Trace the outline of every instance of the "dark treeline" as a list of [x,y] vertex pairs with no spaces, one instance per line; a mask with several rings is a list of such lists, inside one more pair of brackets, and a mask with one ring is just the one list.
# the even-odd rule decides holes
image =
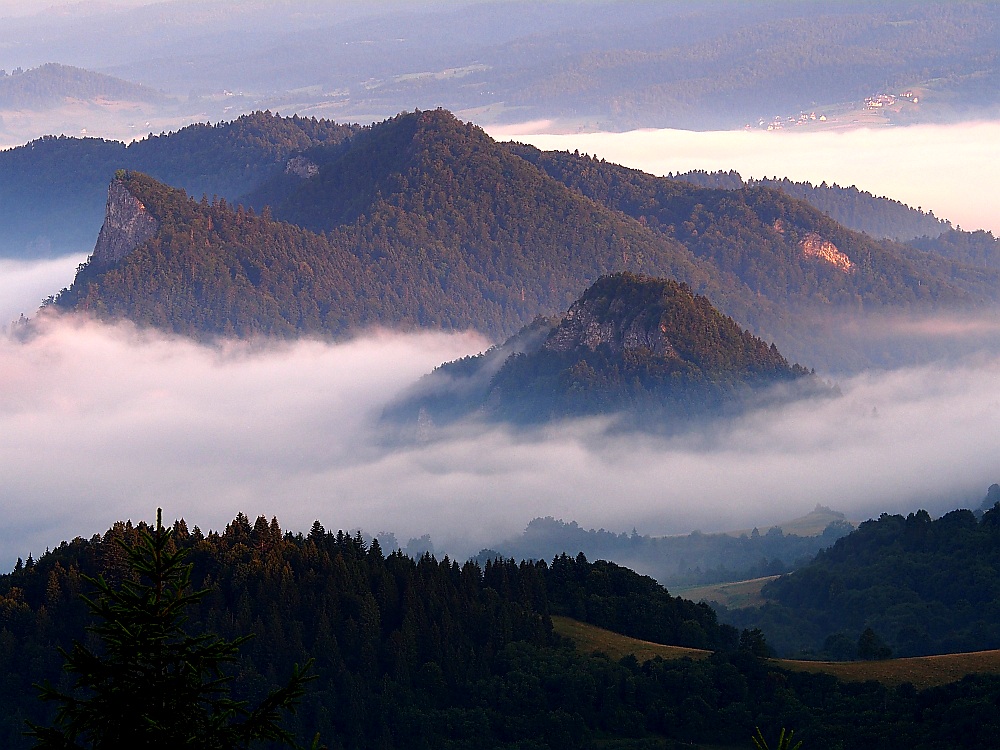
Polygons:
[[[317,521],[307,535],[283,532],[275,519],[237,517],[223,532],[205,534],[181,521],[174,525],[176,544],[189,550],[194,585],[210,592],[190,614],[189,631],[217,633],[228,638],[254,633],[234,669],[234,696],[254,700],[287,677],[292,664],[313,656],[318,677],[289,725],[305,741],[318,730],[330,748],[672,748],[689,742],[744,745],[757,725],[770,734],[787,725],[812,746],[830,748],[949,748],[959,735],[964,748],[990,747],[1000,723],[993,706],[1000,697],[1000,678],[974,677],[951,686],[918,692],[908,685],[890,690],[877,684],[843,684],[828,676],[783,672],[757,657],[758,638],[718,624],[710,609],[671,597],[651,580],[614,565],[561,556],[546,564],[496,560],[484,565],[384,553],[358,536],[328,533]],[[45,706],[37,701],[30,683],[48,679],[66,688],[57,647],[83,637],[87,611],[78,598],[92,589],[82,576],[102,573],[113,585],[132,573],[118,540],[133,542],[138,530],[129,523],[118,523],[103,536],[67,542],[0,579],[0,743],[14,750],[28,746],[21,734],[24,718],[46,722]],[[551,631],[551,614],[563,614],[644,638],[714,648],[717,654],[704,660],[647,661],[580,654]]]
[[763,629],[771,645],[784,655],[799,654],[838,659],[854,658],[859,635],[868,627],[898,656],[924,655],[1000,648],[1000,508],[992,504],[1000,499],[1000,487],[993,486],[981,519],[970,510],[956,510],[934,521],[924,510],[906,516],[883,514],[879,519],[863,523],[857,530],[818,554],[813,562],[764,586],[763,595],[772,601],[757,609],[726,612],[726,621]]

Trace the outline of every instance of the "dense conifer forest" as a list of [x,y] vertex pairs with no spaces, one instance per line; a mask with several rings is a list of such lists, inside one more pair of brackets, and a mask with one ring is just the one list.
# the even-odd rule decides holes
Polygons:
[[[241,514],[221,532],[206,533],[179,520],[174,524],[172,545],[188,551],[193,587],[209,592],[189,610],[188,631],[232,639],[252,634],[231,670],[233,698],[256,701],[311,657],[315,675],[297,712],[284,723],[305,744],[317,733],[329,748],[437,747],[456,748],[669,748],[701,743],[747,746],[756,726],[772,737],[787,725],[812,748],[951,748],[957,736],[965,748],[990,748],[999,725],[994,703],[1000,699],[1000,677],[971,677],[952,685],[917,692],[910,684],[890,689],[875,683],[841,683],[829,676],[784,671],[759,658],[765,645],[757,634],[720,625],[711,609],[673,597],[651,580],[612,564],[560,555],[549,563],[491,559],[486,565],[390,553],[356,535],[328,532],[316,521],[307,535],[283,532],[276,519],[251,521]],[[10,749],[27,748],[24,720],[47,723],[49,706],[38,701],[31,684],[45,679],[66,690],[59,647],[87,637],[84,628],[92,622],[79,596],[93,591],[85,576],[102,575],[114,587],[135,574],[119,541],[133,545],[142,527],[120,522],[103,535],[65,542],[36,560],[19,561],[12,573],[0,577],[0,742]],[[580,653],[553,632],[549,617],[558,613],[645,639],[714,649],[716,654],[701,661],[656,659],[646,662]]]

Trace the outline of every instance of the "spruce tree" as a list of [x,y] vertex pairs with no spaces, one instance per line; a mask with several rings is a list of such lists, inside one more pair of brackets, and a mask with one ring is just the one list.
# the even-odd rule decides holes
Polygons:
[[295,668],[287,684],[270,692],[254,709],[231,697],[225,668],[237,660],[239,648],[250,636],[228,641],[210,634],[189,635],[185,631],[186,611],[208,592],[191,590],[191,565],[184,561],[186,550],[178,550],[172,542],[172,529],[165,529],[158,509],[155,530],[141,529],[138,544],[132,546],[120,541],[127,553],[132,577],[113,587],[103,576],[89,580],[96,588],[96,596],[83,598],[98,622],[89,628],[100,644],[96,650],[77,642],[69,652],[63,650],[65,671],[74,676],[71,692],[61,692],[49,685],[40,688],[42,699],[59,704],[53,726],[30,725],[28,736],[35,738],[37,749],[100,748],[193,748],[209,750],[251,747],[262,740],[295,746],[291,733],[279,726],[282,712],[293,711],[311,677],[308,663],[304,669]]

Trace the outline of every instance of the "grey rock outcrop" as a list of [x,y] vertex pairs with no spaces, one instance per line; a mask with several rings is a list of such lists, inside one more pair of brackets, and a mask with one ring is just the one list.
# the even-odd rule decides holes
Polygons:
[[92,265],[102,268],[107,268],[116,264],[142,244],[154,236],[159,228],[159,223],[146,209],[144,205],[128,190],[120,180],[116,179],[110,184],[105,217],[91,260]]
[[594,304],[591,300],[578,300],[571,308],[543,344],[543,348],[555,352],[568,352],[582,347],[593,351],[603,344],[615,352],[635,351],[640,349],[647,350],[660,356],[676,356],[676,352],[666,334],[666,326],[646,316],[640,316],[624,319],[597,315],[592,308]]

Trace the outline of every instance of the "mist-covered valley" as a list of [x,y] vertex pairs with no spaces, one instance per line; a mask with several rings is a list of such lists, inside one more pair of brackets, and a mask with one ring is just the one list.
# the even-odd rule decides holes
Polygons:
[[[286,528],[305,529],[317,518],[327,527],[394,533],[400,542],[429,533],[437,550],[461,558],[519,533],[532,518],[552,515],[590,527],[657,535],[769,526],[824,504],[858,521],[885,512],[976,506],[996,474],[994,446],[1000,434],[1000,359],[994,346],[957,359],[837,378],[840,397],[794,403],[672,438],[607,432],[601,419],[565,421],[530,431],[480,423],[443,430],[424,441],[401,446],[388,440],[378,420],[385,405],[439,363],[477,352],[488,343],[476,335],[373,331],[342,342],[227,342],[205,345],[124,324],[110,325],[76,317],[42,316],[28,337],[4,339],[0,399],[3,523],[0,556],[7,565],[67,537],[100,532],[119,518],[146,518],[157,505],[206,529],[224,527],[237,513],[277,515]],[[938,332],[928,319],[920,331]]]

